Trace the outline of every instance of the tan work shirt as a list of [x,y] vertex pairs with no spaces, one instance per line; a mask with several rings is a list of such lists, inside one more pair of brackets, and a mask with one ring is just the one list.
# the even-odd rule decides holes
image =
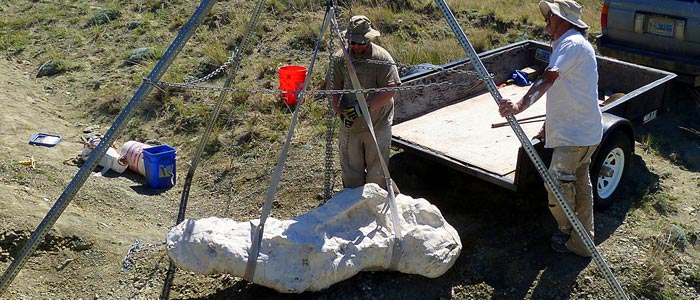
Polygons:
[[[366,51],[361,54],[354,55],[352,59],[369,59],[390,62],[387,64],[380,64],[363,61],[353,61],[359,81],[363,89],[385,87],[393,84],[400,85],[400,80],[397,68],[391,55],[383,48],[375,44],[370,42],[370,45]],[[353,88],[344,58],[342,49],[333,54],[333,77],[330,79],[334,89],[353,89]],[[375,128],[383,128],[388,127],[392,124],[394,111],[394,99],[392,98],[390,102],[382,108],[371,111],[371,117],[372,123]],[[347,129],[350,133],[354,133],[368,131],[366,124],[361,118],[356,119],[351,128]],[[353,105],[357,100],[356,94],[347,94],[341,96],[341,107],[345,108]],[[341,126],[341,130],[345,130],[345,126]]]

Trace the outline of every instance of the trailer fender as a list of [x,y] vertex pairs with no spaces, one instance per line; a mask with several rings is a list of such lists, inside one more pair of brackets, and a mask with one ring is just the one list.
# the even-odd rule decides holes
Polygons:
[[591,158],[590,174],[593,187],[594,202],[596,209],[603,210],[611,206],[614,202],[620,191],[625,178],[629,171],[630,164],[634,150],[634,133],[632,123],[628,120],[611,114],[603,113],[603,137],[601,142]]

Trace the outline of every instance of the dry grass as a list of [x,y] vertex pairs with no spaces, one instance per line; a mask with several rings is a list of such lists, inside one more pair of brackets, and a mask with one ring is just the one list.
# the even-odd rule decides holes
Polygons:
[[676,226],[672,226],[665,230],[663,235],[651,238],[644,263],[645,267],[648,271],[643,277],[636,281],[633,285],[629,287],[629,292],[633,295],[647,299],[671,300],[684,299],[678,292],[668,288],[665,283],[670,268],[669,263],[673,262],[673,257],[677,251],[681,251],[687,242],[685,234],[681,229]]
[[[28,61],[37,66],[49,60],[67,67],[65,72],[52,78],[68,89],[85,91],[74,105],[90,119],[107,129],[118,115],[195,10],[200,1],[177,1],[155,0],[129,2],[110,0],[97,3],[81,0],[68,4],[57,2],[31,2],[12,0],[1,5],[2,12],[19,17],[0,21],[0,53],[18,61]],[[237,141],[235,153],[278,153],[291,121],[290,109],[279,101],[279,95],[259,92],[278,88],[277,69],[285,64],[309,65],[312,50],[319,36],[326,0],[268,0],[265,4],[262,14],[243,55],[234,83],[235,88],[258,91],[229,93],[212,135],[207,141],[207,152],[212,162],[234,160],[244,164],[252,157],[270,157],[260,165],[273,166],[277,155],[228,157],[226,142]],[[390,51],[398,62],[408,65],[427,63],[440,65],[466,56],[435,3],[428,0],[338,0],[337,7],[341,31],[350,15],[365,14],[382,33],[379,43]],[[188,89],[159,88],[154,90],[139,107],[120,140],[143,139],[158,139],[178,148],[182,154],[190,153],[199,139],[219,93]],[[228,0],[216,4],[161,79],[165,81],[181,82],[205,76],[225,63],[242,41],[255,1]],[[544,23],[536,7],[536,1],[448,0],[449,5],[477,51],[484,51],[525,39],[544,40],[543,29]],[[327,109],[324,97],[310,97],[302,109],[301,120],[295,133],[295,143],[323,148],[327,123]],[[323,85],[329,52],[339,45],[328,45],[329,37],[327,32],[309,85],[314,90]],[[144,47],[154,48],[157,57],[132,65],[123,64],[132,51]],[[225,78],[234,71],[229,68],[204,85],[221,86]],[[591,14],[600,4],[595,1],[583,1]],[[279,49],[269,54],[258,50],[257,46]],[[597,22],[585,16],[594,29]],[[292,50],[306,53],[301,55],[291,54]]]

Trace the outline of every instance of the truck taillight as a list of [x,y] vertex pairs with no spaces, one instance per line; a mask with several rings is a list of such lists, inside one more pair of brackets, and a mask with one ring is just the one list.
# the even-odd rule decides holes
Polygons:
[[606,27],[607,27],[608,12],[609,6],[606,4],[605,3],[602,7],[601,12],[601,27],[605,28]]

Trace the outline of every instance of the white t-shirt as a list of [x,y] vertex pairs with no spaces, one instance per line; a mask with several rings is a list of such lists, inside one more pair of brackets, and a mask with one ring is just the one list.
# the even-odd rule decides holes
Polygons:
[[602,138],[602,117],[598,102],[598,77],[597,66],[594,49],[584,36],[574,29],[570,29],[554,42],[548,69],[559,71],[559,76],[547,93],[546,112],[546,132],[545,147],[550,148],[561,146],[589,146],[599,144]]

